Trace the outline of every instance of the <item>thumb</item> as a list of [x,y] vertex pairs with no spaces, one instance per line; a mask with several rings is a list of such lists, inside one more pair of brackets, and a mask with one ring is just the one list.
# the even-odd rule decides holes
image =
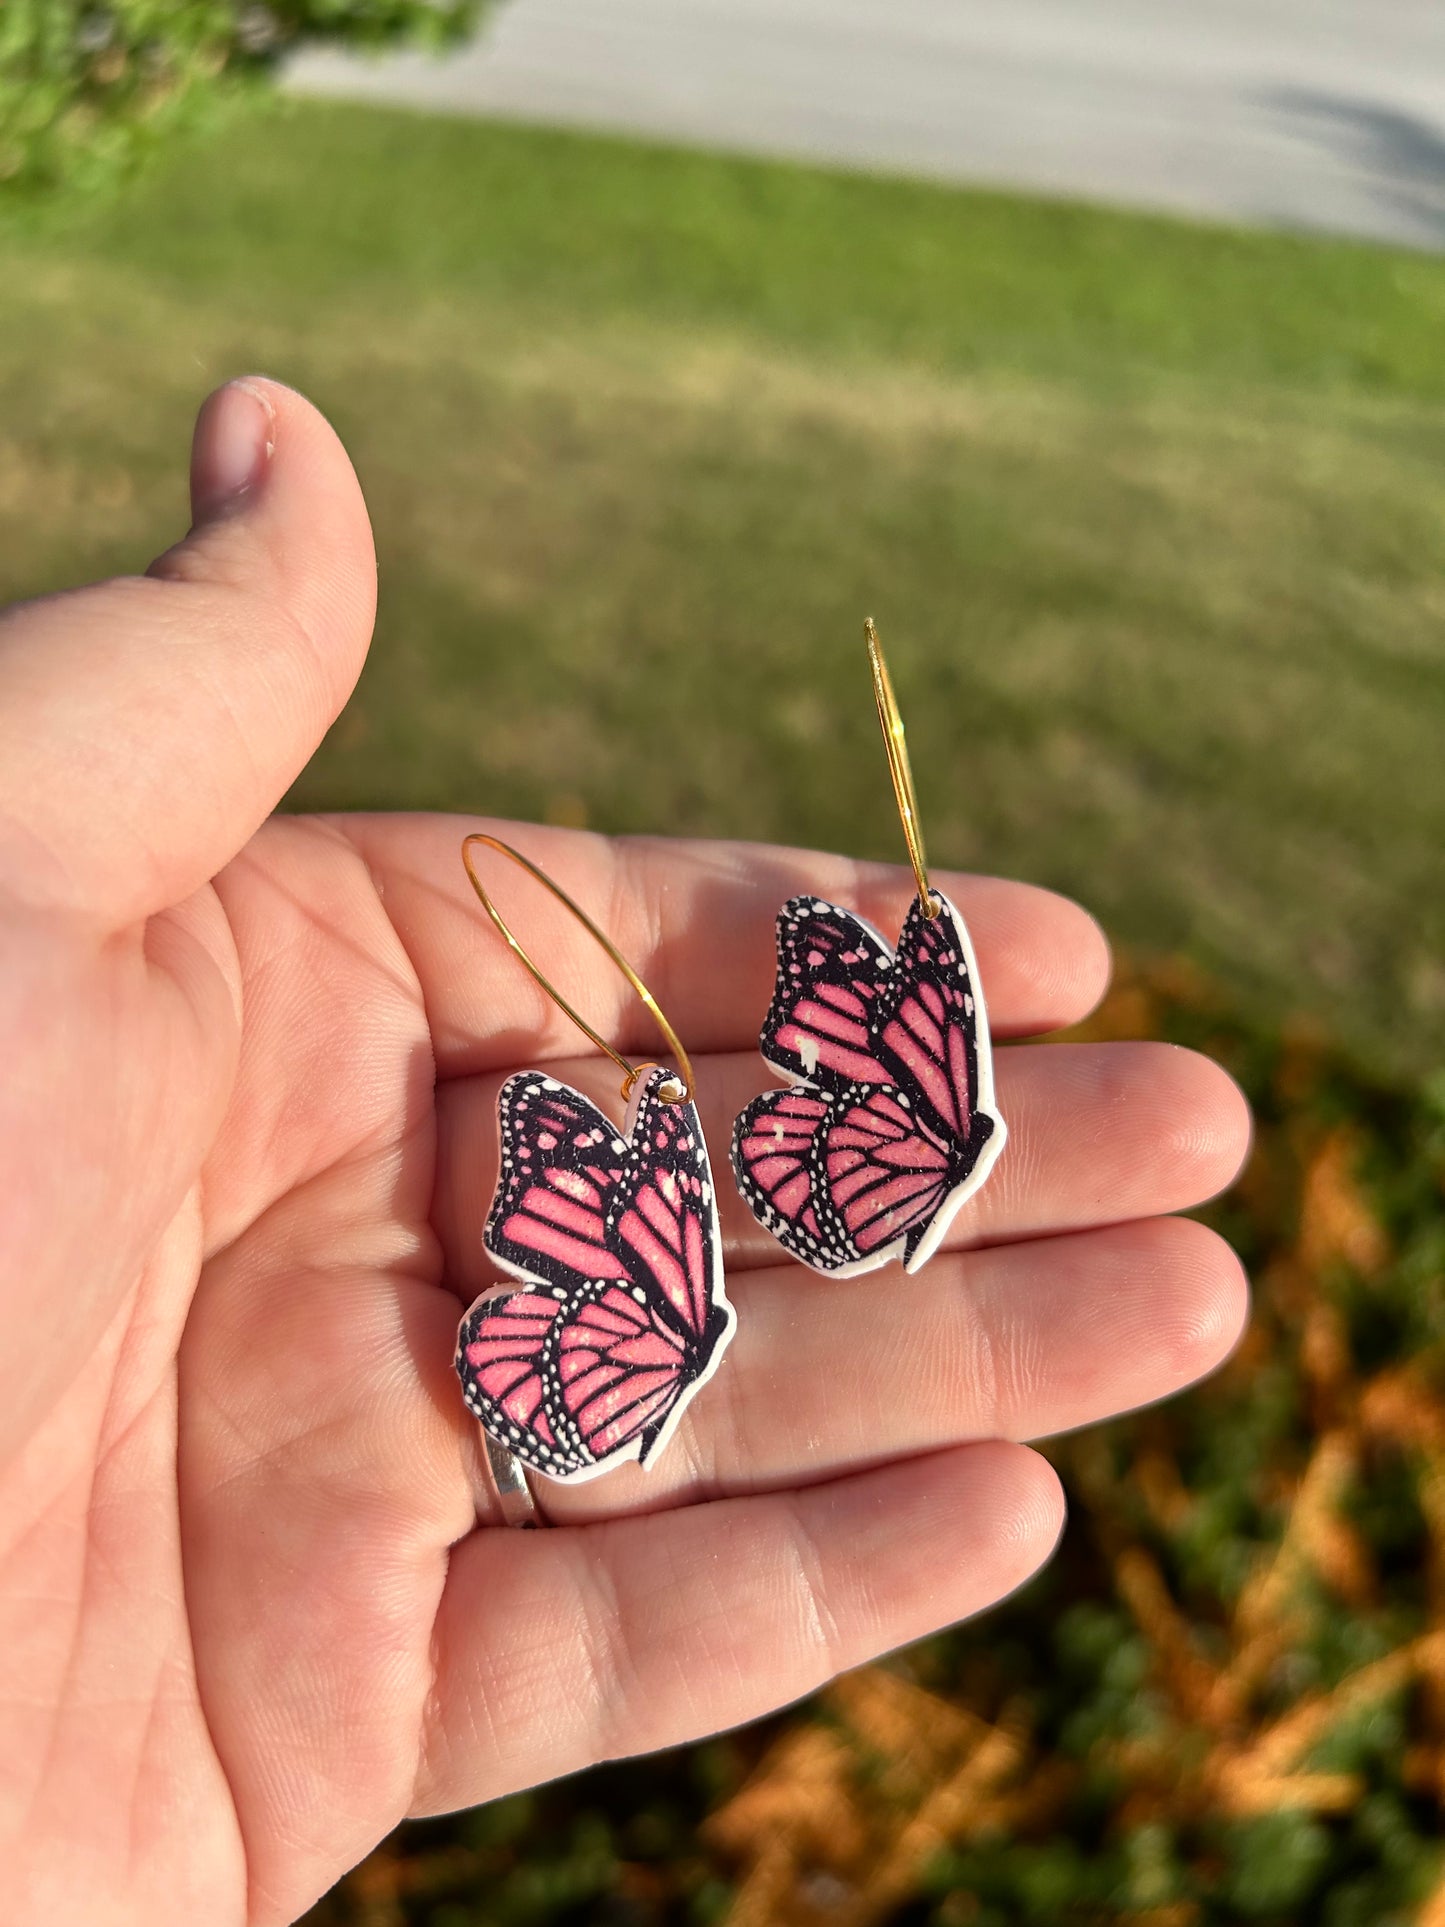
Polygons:
[[310,403],[278,383],[249,378],[218,389],[200,409],[191,456],[193,529],[141,578],[124,578],[14,608],[0,617],[0,885],[31,903],[82,912],[115,929],[177,902],[223,867],[277,804],[343,706],[364,661],[375,609],[375,563],[359,482],[337,437]]

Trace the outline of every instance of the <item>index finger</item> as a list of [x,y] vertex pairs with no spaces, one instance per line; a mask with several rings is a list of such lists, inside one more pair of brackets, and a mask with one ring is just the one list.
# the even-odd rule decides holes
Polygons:
[[[527,975],[485,918],[462,868],[462,836],[480,828],[516,845],[585,908],[644,979],[691,1051],[731,1051],[754,1046],[775,980],[774,921],[788,897],[809,892],[858,913],[895,941],[913,890],[908,869],[815,852],[739,842],[626,838],[462,816],[360,816],[334,819],[363,856],[418,977],[429,1018],[439,1077],[448,1078],[577,1054],[577,1031]],[[1078,1021],[1094,1007],[1108,983],[1110,951],[1098,923],[1077,905],[1042,887],[940,871],[933,879],[960,907],[972,936],[992,1029],[999,1037],[1037,1034]],[[548,893],[500,858],[487,884],[522,943],[556,985],[621,1052],[657,1053],[661,1044],[652,1018],[584,929]]]

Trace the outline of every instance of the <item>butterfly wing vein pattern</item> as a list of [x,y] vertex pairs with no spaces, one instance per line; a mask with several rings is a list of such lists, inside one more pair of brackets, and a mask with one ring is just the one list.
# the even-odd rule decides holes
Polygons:
[[466,1401],[489,1434],[539,1471],[563,1481],[590,1477],[628,1458],[648,1462],[671,1435],[687,1403],[718,1365],[736,1322],[723,1288],[720,1238],[710,1167],[696,1108],[658,1097],[669,1074],[653,1069],[640,1081],[629,1122],[621,1133],[586,1097],[556,1080],[529,1070],[510,1079],[500,1094],[501,1176],[483,1240],[494,1260],[522,1281],[522,1288],[478,1299],[462,1322],[456,1359]]
[[820,1271],[842,1276],[870,1270],[896,1255],[913,1271],[927,1261],[961,1203],[984,1181],[1006,1138],[995,1105],[987,1020],[967,928],[954,906],[941,895],[933,918],[914,899],[895,953],[875,929],[850,913],[815,898],[792,899],[778,915],[778,980],[760,1040],[764,1058],[790,1085],[764,1094],[743,1110],[735,1129],[731,1156],[739,1188],[754,1214],[793,1254]]

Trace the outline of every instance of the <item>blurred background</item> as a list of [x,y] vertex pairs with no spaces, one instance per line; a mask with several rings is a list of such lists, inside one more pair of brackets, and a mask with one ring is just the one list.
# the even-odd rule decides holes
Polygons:
[[934,858],[1052,884],[1093,907],[1121,950],[1121,978],[1092,1035],[1165,1034],[1223,1056],[1260,1110],[1259,1148],[1240,1190],[1209,1214],[1240,1245],[1257,1283],[1256,1325],[1222,1378],[1179,1402],[1054,1446],[1073,1516],[1056,1565],[1003,1610],[858,1675],[764,1726],[397,1834],[315,1911],[314,1927],[503,1927],[530,1922],[927,1923],[1445,1925],[1445,349],[1445,8],[1416,0],[499,0],[297,0],[274,5],[6,0],[0,34],[0,600],[140,566],[185,523],[183,452],[200,395],[247,368],[297,383],[337,422],[367,488],[382,567],[378,636],[360,690],[291,800],[299,807],[445,807],[615,829],[751,836],[901,856],[862,656],[861,618],[876,615],[903,701]]

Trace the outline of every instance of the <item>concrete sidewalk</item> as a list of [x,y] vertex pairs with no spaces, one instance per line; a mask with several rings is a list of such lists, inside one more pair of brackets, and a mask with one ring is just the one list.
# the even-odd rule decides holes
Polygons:
[[1075,196],[1123,205],[1445,247],[1445,0],[503,0],[474,45],[440,62],[405,54],[373,63],[331,53],[305,53],[292,65],[290,85],[305,91],[566,126],[626,131],[707,146]]

